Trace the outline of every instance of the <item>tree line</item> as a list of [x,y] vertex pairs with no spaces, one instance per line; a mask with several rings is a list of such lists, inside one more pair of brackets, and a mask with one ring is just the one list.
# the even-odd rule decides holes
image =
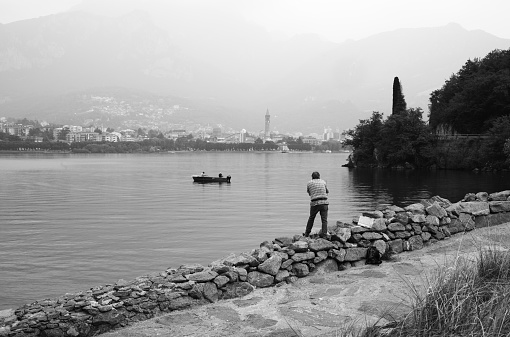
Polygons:
[[423,121],[423,112],[421,108],[407,108],[399,79],[394,77],[392,114],[386,118],[379,112],[373,112],[370,118],[363,120],[354,128],[345,132],[346,138],[343,144],[353,146],[353,151],[346,166],[395,168],[431,168],[454,169],[510,170],[510,50],[493,50],[483,59],[470,60],[439,89],[432,92],[430,98],[429,123]]

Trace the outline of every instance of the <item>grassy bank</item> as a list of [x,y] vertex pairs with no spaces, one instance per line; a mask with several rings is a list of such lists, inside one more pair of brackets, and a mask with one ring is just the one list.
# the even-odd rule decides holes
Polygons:
[[404,320],[382,327],[375,325],[362,332],[347,329],[337,334],[343,337],[394,337],[401,336],[434,337],[450,336],[454,337],[477,336],[491,337],[510,336],[510,253],[495,248],[480,250],[475,262],[462,259],[457,259],[453,265],[439,269],[435,276],[431,280],[425,293],[412,286],[413,302],[413,310]]

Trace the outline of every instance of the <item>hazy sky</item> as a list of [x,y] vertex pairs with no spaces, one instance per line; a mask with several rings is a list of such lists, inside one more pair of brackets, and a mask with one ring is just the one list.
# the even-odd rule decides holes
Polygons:
[[[469,30],[480,29],[502,38],[510,38],[510,21],[508,17],[510,6],[510,0],[339,0],[205,0],[209,5],[214,4],[221,6],[233,6],[242,11],[247,19],[262,25],[271,31],[276,31],[291,35],[298,33],[316,33],[329,40],[339,42],[349,39],[360,39],[381,32],[402,28],[429,27],[442,26],[454,21]],[[0,23],[6,23],[66,11],[83,0],[0,0]],[[140,3],[162,3],[168,8],[173,0],[146,0]],[[136,0],[119,0],[126,8],[133,7]],[[202,0],[188,0],[199,6]],[[101,4],[99,0],[87,0]]]

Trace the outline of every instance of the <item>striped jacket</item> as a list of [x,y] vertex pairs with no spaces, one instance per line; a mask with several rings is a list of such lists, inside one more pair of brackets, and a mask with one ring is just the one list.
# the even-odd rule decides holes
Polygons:
[[325,204],[329,204],[328,197],[329,190],[328,189],[325,181],[321,179],[311,179],[307,184],[307,191],[310,197],[310,206],[313,206]]

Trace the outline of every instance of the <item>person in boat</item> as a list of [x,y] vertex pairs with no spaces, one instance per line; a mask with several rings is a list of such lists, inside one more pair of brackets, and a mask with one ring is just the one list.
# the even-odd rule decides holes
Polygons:
[[205,172],[202,172],[201,176],[203,177],[206,176]]
[[310,197],[310,214],[307,223],[306,227],[305,232],[302,236],[308,237],[312,229],[316,215],[320,213],[322,225],[320,237],[326,237],[327,233],[327,228],[328,206],[329,205],[328,196],[329,191],[327,187],[326,182],[320,178],[320,173],[316,171],[312,173],[312,179],[307,184],[307,192]]
[[223,176],[221,172],[219,174],[219,178],[222,178]]

